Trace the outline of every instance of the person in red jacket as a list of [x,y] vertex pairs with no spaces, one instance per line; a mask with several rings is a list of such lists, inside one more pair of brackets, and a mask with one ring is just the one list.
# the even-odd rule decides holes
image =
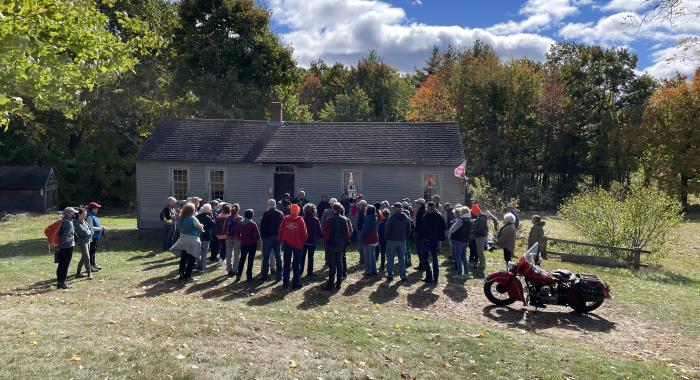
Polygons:
[[283,286],[286,290],[289,286],[290,271],[293,271],[292,288],[295,289],[301,288],[301,269],[302,249],[307,237],[307,229],[303,217],[299,216],[300,207],[293,203],[290,208],[290,214],[285,217],[279,227],[278,235],[279,239],[283,246]]
[[246,281],[249,282],[253,281],[252,268],[253,270],[253,263],[260,235],[259,229],[256,223],[252,219],[255,212],[251,209],[247,209],[244,214],[245,218],[237,224],[237,232],[240,243],[241,255],[239,260],[236,281],[240,280],[247,259]]

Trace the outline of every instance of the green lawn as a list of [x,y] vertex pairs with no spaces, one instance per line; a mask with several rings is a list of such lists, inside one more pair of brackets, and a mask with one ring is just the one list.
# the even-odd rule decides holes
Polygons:
[[[195,283],[182,286],[177,282],[177,257],[157,250],[160,240],[138,235],[132,215],[103,218],[109,230],[98,254],[98,263],[104,268],[93,281],[71,280],[72,290],[55,291],[55,265],[44,244],[43,229],[52,217],[19,217],[0,224],[0,358],[0,378],[117,379],[334,378],[481,378],[526,379],[695,378],[700,376],[697,339],[700,334],[694,319],[699,313],[700,278],[693,264],[697,262],[700,243],[700,222],[684,223],[661,266],[636,272],[547,262],[544,267],[561,266],[600,275],[612,285],[616,298],[591,315],[577,315],[557,306],[535,312],[518,304],[509,309],[490,306],[481,292],[483,279],[470,279],[464,284],[444,280],[434,288],[419,283],[419,274],[410,269],[408,285],[388,284],[379,279],[363,280],[356,269],[337,294],[319,291],[324,271],[316,281],[306,281],[304,289],[288,293],[272,282],[234,283],[220,267],[200,276]],[[575,237],[556,220],[550,220],[545,230],[556,237]],[[490,271],[501,266],[498,253],[491,254]],[[69,273],[73,275],[78,258],[75,254]],[[354,253],[348,263],[354,265],[358,259]]]

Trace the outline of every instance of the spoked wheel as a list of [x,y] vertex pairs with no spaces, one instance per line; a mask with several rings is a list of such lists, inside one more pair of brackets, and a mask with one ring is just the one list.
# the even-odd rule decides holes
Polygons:
[[515,299],[511,298],[507,291],[506,287],[503,285],[494,281],[486,281],[484,285],[484,292],[487,299],[496,305],[500,306],[504,306],[509,305],[515,302]]
[[602,305],[604,301],[604,297],[599,299],[595,300],[575,302],[570,305],[576,312],[583,313],[587,313],[592,311],[596,309]]

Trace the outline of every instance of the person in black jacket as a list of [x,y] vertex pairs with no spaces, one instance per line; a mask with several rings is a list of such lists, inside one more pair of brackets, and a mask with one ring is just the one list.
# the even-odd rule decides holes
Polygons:
[[424,269],[426,274],[423,281],[427,283],[437,283],[439,272],[439,264],[438,257],[439,251],[438,247],[440,242],[445,240],[446,234],[446,226],[445,221],[442,216],[435,207],[435,203],[431,201],[427,205],[426,214],[420,219],[421,223],[418,227],[418,233],[422,241],[422,249],[424,265]]
[[274,199],[268,200],[268,210],[263,215],[260,224],[260,234],[263,241],[262,246],[263,261],[262,262],[261,277],[264,282],[267,278],[268,273],[273,273],[270,270],[271,252],[274,252],[274,262],[277,269],[276,274],[277,281],[281,280],[281,272],[282,266],[280,249],[280,242],[278,236],[278,229],[284,217],[283,213],[277,209],[277,205]]
[[416,245],[416,252],[419,258],[419,262],[417,268],[420,271],[424,270],[425,266],[423,250],[423,240],[419,233],[419,229],[422,224],[422,219],[426,212],[426,202],[423,198],[415,199],[416,208],[415,206],[414,221],[416,229],[415,237]]
[[196,217],[199,222],[204,226],[204,231],[200,234],[201,246],[201,252],[200,256],[196,261],[198,270],[205,271],[208,252],[212,240],[216,235],[216,223],[212,214],[212,207],[208,202],[201,207],[197,216]]
[[323,215],[326,209],[330,209],[331,205],[326,195],[322,195],[321,197],[321,201],[318,203],[317,208],[317,215],[320,219]]

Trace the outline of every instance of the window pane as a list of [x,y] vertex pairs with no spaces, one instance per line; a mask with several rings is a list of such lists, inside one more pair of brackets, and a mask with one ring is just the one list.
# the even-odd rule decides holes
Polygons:
[[183,199],[187,198],[188,176],[187,170],[181,169],[173,169],[173,178],[172,182],[173,186],[173,196],[177,199]]

